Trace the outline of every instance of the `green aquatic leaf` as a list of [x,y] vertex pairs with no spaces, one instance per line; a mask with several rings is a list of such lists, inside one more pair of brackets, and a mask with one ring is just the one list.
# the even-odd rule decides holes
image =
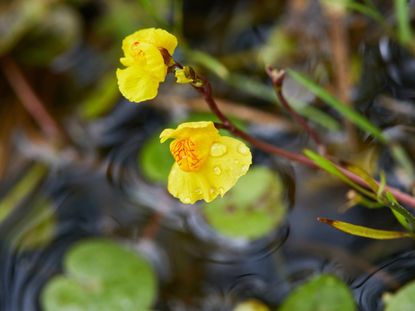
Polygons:
[[81,242],[72,247],[65,257],[64,268],[66,276],[57,276],[48,282],[41,295],[41,302],[45,311],[67,310],[76,311],[111,311],[115,310],[122,311],[148,311],[153,303],[156,295],[157,286],[155,273],[149,263],[143,258],[133,251],[121,246],[114,242],[103,239],[90,239]]
[[287,204],[283,194],[284,188],[281,179],[277,173],[266,167],[253,166],[223,198],[219,198],[204,206],[203,213],[208,224],[219,233],[228,237],[239,237],[249,239],[255,239],[265,235],[275,229],[282,222],[287,211]]
[[394,294],[384,294],[383,298],[385,305],[385,311],[413,311],[415,304],[415,281],[412,281],[404,286],[400,289]]
[[33,192],[36,186],[41,182],[47,171],[46,167],[41,164],[34,164],[28,171],[13,187],[0,201],[0,222],[6,218],[13,210],[16,206],[22,202],[29,194]]
[[308,149],[304,149],[304,154],[310,159],[318,166],[330,174],[338,178],[359,192],[373,199],[373,193],[369,191],[357,184],[351,180],[338,169],[334,163],[322,156]]
[[347,105],[332,95],[326,90],[304,75],[300,73],[290,69],[286,70],[292,78],[305,87],[311,92],[321,99],[330,106],[345,117],[347,119],[363,130],[369,133],[384,143],[388,142],[382,133],[381,130],[374,125],[365,117],[357,111]]
[[410,232],[394,231],[383,230],[375,229],[357,225],[352,224],[345,222],[323,218],[319,217],[318,220],[331,226],[339,230],[352,235],[374,239],[385,240],[391,239],[410,238],[415,238],[415,234]]
[[[271,103],[278,104],[278,99],[273,88],[251,77],[229,71],[228,68],[214,57],[204,52],[186,49],[188,50],[185,50],[186,56],[190,61],[206,68],[224,81],[229,85],[247,94]],[[308,118],[312,121],[330,130],[337,130],[339,127],[338,122],[329,115],[311,106],[306,106],[300,109],[293,107],[298,113]]]
[[346,284],[333,275],[323,274],[314,277],[291,292],[278,310],[281,311],[353,311],[357,309],[356,308],[353,297],[350,290]]
[[174,162],[174,160],[170,152],[169,144],[160,144],[159,134],[157,134],[147,140],[140,151],[138,157],[139,168],[143,174],[149,181],[158,183],[167,184],[168,176]]
[[80,105],[79,112],[83,118],[88,119],[93,119],[98,117],[107,112],[114,106],[117,101],[119,97],[119,91],[115,75],[112,71],[111,73],[103,77],[100,82],[87,96]]
[[405,0],[394,0],[395,13],[398,24],[398,37],[401,43],[406,44],[413,44],[412,39],[411,20],[410,15],[411,11],[410,8],[410,4]]
[[17,242],[16,246],[20,249],[28,250],[42,248],[49,244],[54,238],[57,226],[57,221],[54,204],[50,199],[41,196],[31,202],[32,208],[24,217],[24,226],[18,230],[18,238],[16,237]]

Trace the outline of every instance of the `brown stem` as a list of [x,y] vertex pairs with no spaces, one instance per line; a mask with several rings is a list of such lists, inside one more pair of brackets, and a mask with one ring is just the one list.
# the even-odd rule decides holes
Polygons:
[[9,58],[5,59],[1,59],[1,68],[7,80],[24,107],[36,122],[45,134],[50,138],[61,138],[66,137],[58,124],[45,108],[43,104],[31,87],[18,66],[12,59]]
[[[349,93],[350,85],[351,84],[349,70],[350,64],[348,54],[348,39],[346,25],[346,11],[332,3],[326,3],[323,7],[328,18],[328,29],[333,60],[333,69],[335,76],[335,83],[336,91],[341,101],[348,106],[352,106]],[[344,122],[348,136],[350,147],[355,148],[357,144],[357,133],[354,124],[349,120],[345,118]]]
[[278,98],[280,102],[287,111],[293,118],[308,134],[314,141],[317,145],[319,150],[325,151],[325,148],[320,139],[318,134],[309,126],[305,119],[294,110],[284,96],[282,90],[282,86],[285,75],[285,70],[277,70],[267,66],[266,71],[272,82],[276,93]]
[[[294,153],[275,146],[264,141],[256,138],[237,128],[221,111],[212,96],[212,91],[210,82],[203,78],[204,84],[202,87],[195,87],[204,97],[205,100],[213,113],[215,113],[222,123],[221,127],[226,129],[233,134],[245,140],[254,146],[268,153],[274,154],[295,162],[300,163],[311,168],[321,168],[308,158],[300,154]],[[386,185],[386,189],[390,191],[398,201],[411,207],[411,208],[415,208],[415,198],[406,193],[392,187]],[[338,165],[335,166],[352,181],[369,189],[369,185],[361,178],[357,175]]]

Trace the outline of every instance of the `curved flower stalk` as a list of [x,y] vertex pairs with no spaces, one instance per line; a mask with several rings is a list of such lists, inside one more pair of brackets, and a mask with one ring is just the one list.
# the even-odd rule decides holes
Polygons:
[[117,69],[116,74],[119,88],[124,97],[133,102],[141,102],[156,97],[158,91],[159,83],[164,81],[170,66],[174,64],[171,56],[174,52],[177,45],[177,38],[163,29],[148,28],[136,32],[128,36],[123,40],[122,47],[125,56],[120,59],[121,64],[125,66],[125,69]]
[[168,179],[168,191],[183,203],[188,204],[192,204],[199,200],[211,201],[219,195],[223,196],[230,188],[232,188],[240,177],[246,174],[252,162],[252,158],[250,150],[245,144],[238,140],[230,137],[220,135],[213,122],[207,121],[191,122],[181,124],[175,129],[166,129],[161,133],[160,138],[162,143],[171,138],[174,139],[170,145],[170,150],[175,160]]
[[[148,28],[138,31],[124,39],[122,46],[125,55],[119,60],[126,68],[117,70],[117,76],[119,88],[122,94],[131,101],[138,102],[154,98],[157,94],[159,83],[164,81],[168,72],[175,70],[177,83],[189,83],[202,95],[210,109],[221,121],[216,127],[225,129],[254,146],[264,151],[304,165],[313,168],[319,168],[312,160],[303,155],[289,151],[254,137],[236,127],[218,107],[213,97],[211,86],[208,80],[197,74],[190,66],[183,66],[173,60],[172,55],[177,45],[177,38],[163,29]],[[206,122],[202,123],[194,122],[180,125],[176,130],[169,129],[164,131],[161,136],[162,143],[169,138],[174,138],[171,149],[176,160],[169,177],[168,188],[170,192],[184,203],[193,203],[201,199],[210,201],[229,190],[244,173],[237,172],[237,168],[249,168],[251,156],[248,147],[249,159],[244,157],[245,166],[238,166],[231,163],[232,155],[236,155],[235,148],[237,140],[229,137],[225,138],[218,134],[212,123]],[[399,202],[415,208],[415,197],[385,184],[385,188],[393,194]],[[215,158],[207,152],[217,142],[231,150],[227,156],[219,157],[221,161],[211,160]],[[352,181],[366,188],[371,187],[364,179],[340,165],[335,167]],[[282,83],[284,75],[277,75],[278,80],[274,81],[273,70],[269,68],[268,73],[273,81],[278,96],[285,101],[279,83]],[[212,171],[220,161],[226,172],[223,176],[213,178]],[[295,118],[312,136],[312,131],[306,127],[301,119]],[[321,147],[318,137],[314,135],[315,142]],[[191,160],[193,155],[197,155],[195,159]],[[217,141],[218,137],[223,138]]]

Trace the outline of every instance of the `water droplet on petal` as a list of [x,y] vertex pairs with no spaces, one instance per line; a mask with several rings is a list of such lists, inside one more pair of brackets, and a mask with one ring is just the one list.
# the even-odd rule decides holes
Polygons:
[[210,190],[211,195],[212,194],[216,193],[216,189],[212,187]]
[[187,197],[188,198],[184,198],[183,201],[183,203],[188,204],[191,202],[191,199]]
[[243,174],[247,172],[249,168],[249,166],[247,165],[245,165],[241,167],[241,171]]
[[249,153],[249,149],[245,144],[241,143],[238,147],[238,151],[242,154],[245,155]]
[[221,186],[219,189],[218,187],[218,192],[219,192],[222,197],[224,193],[224,190]]
[[215,166],[213,169],[214,174],[216,175],[220,175],[222,171],[220,167],[219,166]]
[[211,145],[210,152],[211,156],[215,157],[219,157],[223,155],[227,152],[227,147],[223,144],[219,143],[215,143]]

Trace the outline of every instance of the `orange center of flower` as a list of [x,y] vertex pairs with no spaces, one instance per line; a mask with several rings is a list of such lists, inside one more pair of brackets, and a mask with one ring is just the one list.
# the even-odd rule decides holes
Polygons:
[[143,50],[139,47],[140,43],[139,41],[134,41],[136,42],[133,42],[130,48],[133,55],[137,57],[141,57],[145,55],[144,54]]
[[188,172],[197,171],[200,167],[202,163],[201,158],[196,149],[195,144],[188,138],[183,139],[177,139],[172,142],[170,148],[172,154],[176,162],[182,170]]

